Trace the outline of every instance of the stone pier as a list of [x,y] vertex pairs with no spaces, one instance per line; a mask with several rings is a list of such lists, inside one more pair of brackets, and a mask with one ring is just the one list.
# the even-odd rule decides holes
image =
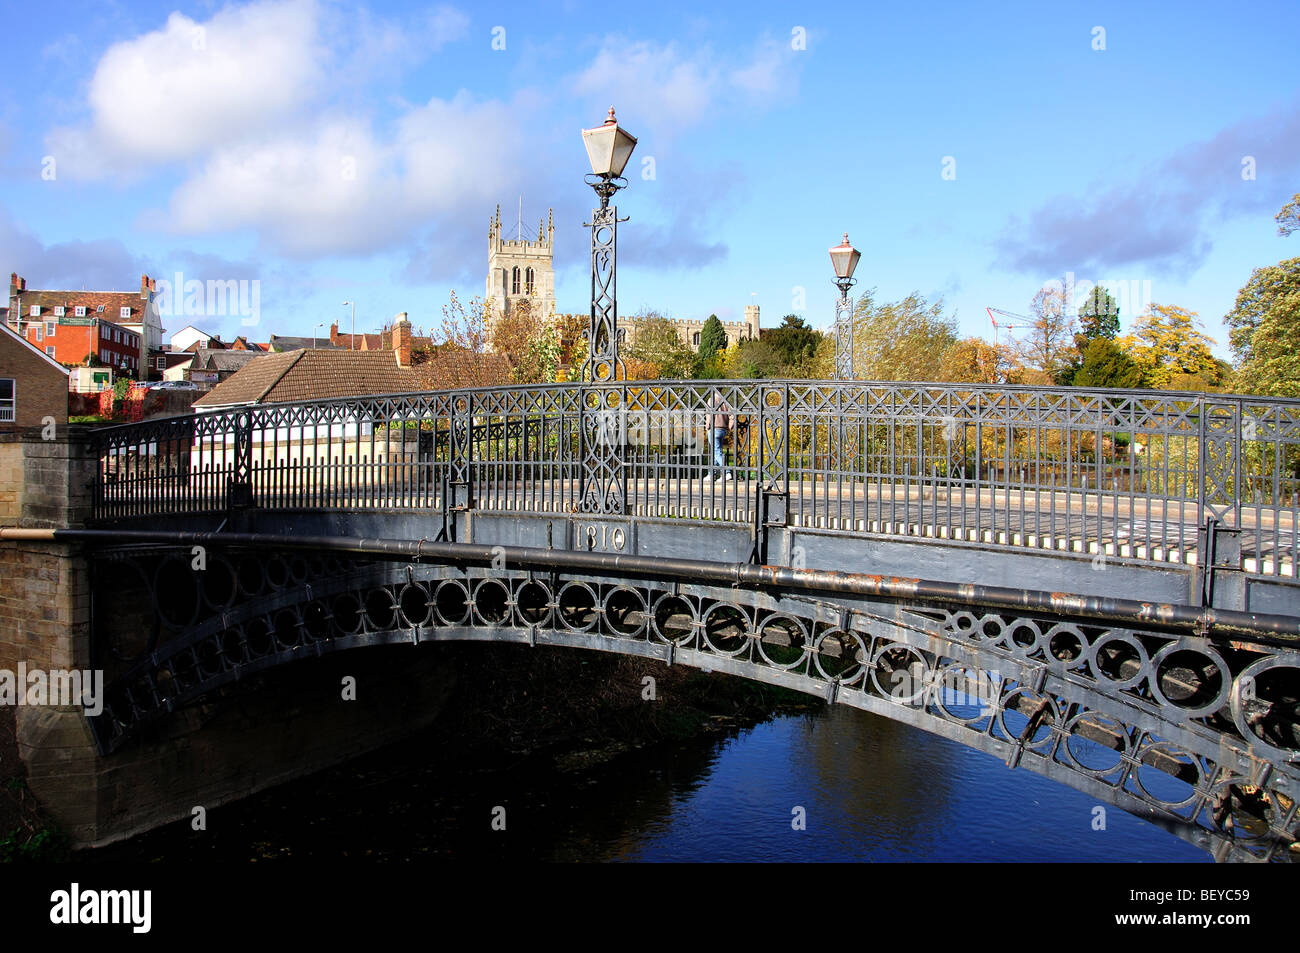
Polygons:
[[[209,809],[397,741],[434,720],[451,693],[453,678],[444,660],[445,646],[392,646],[383,650],[313,659],[250,679],[215,700],[180,710],[151,732],[112,755],[100,756],[79,705],[19,704],[0,712],[13,726],[20,764],[0,764],[0,778],[22,777],[46,813],[80,846],[106,844],[193,815],[195,806]],[[92,587],[90,563],[82,546],[0,539],[0,670],[11,673],[92,670]],[[81,528],[90,516],[93,467],[85,429],[73,426],[53,440],[42,440],[40,430],[0,433],[0,527]],[[355,701],[343,699],[342,683],[349,675],[356,683]]]

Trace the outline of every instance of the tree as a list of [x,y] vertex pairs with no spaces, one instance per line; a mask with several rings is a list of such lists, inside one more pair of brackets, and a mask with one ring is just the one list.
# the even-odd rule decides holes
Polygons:
[[561,365],[580,366],[588,355],[585,337],[589,322],[589,316],[569,313],[555,315],[554,322],[558,332],[561,348]]
[[1064,291],[1060,283],[1053,281],[1043,286],[1032,300],[1030,313],[1032,321],[1027,337],[1020,343],[1020,356],[1027,369],[1026,379],[1028,383],[1041,384],[1059,383],[1068,373],[1077,353],[1074,343],[1074,319],[1066,312]]
[[[1091,341],[1099,338],[1114,339],[1118,336],[1120,328],[1118,305],[1109,293],[1100,286],[1096,286],[1079,310],[1079,332],[1086,340]],[[1076,347],[1083,347],[1076,339]]]
[[[716,377],[721,375],[720,363],[717,359],[718,352],[727,347],[726,334],[718,317],[714,313],[703,323],[697,357],[696,377]],[[718,373],[708,373],[714,370]]]
[[497,360],[488,358],[489,331],[488,306],[482,297],[470,298],[468,305],[462,303],[453,290],[447,303],[442,309],[443,316],[435,335],[434,350],[439,356],[450,350],[466,352],[471,359],[458,362],[458,385],[467,387],[490,386],[503,383],[505,364]]
[[619,351],[628,369],[630,379],[690,379],[695,368],[697,356],[681,339],[673,322],[654,311],[644,310],[632,319],[635,333],[629,335],[632,341]]
[[1300,229],[1300,193],[1296,193],[1289,202],[1285,204],[1275,217],[1278,224],[1278,235],[1287,236]]
[[[855,375],[858,379],[888,381],[934,381],[940,379],[942,355],[957,339],[956,320],[943,314],[942,299],[930,304],[916,291],[901,301],[877,306],[873,301],[873,289],[862,294],[853,311]],[[834,348],[833,336],[829,336],[831,354]]]
[[787,314],[779,327],[762,332],[761,340],[767,343],[774,351],[784,368],[793,368],[805,363],[814,356],[822,336],[818,331],[808,325],[802,317],[794,314]]
[[525,299],[515,302],[507,315],[494,323],[492,330],[492,347],[506,358],[513,383],[548,383],[554,381],[561,361],[561,333],[553,322],[535,314],[529,301]]
[[1233,309],[1224,318],[1230,329],[1229,341],[1237,361],[1236,382],[1238,387],[1248,392],[1280,397],[1300,397],[1300,258],[1293,258],[1268,267],[1255,269],[1246,285],[1240,291]]
[[1165,389],[1173,387],[1177,376],[1179,385],[1185,386],[1199,380],[1211,387],[1218,386],[1224,380],[1222,368],[1211,353],[1212,339],[1198,329],[1201,323],[1196,313],[1177,306],[1152,304],[1135,322],[1132,332],[1119,340],[1119,344],[1141,369],[1145,387]]
[[740,341],[726,348],[722,355],[722,370],[726,377],[732,379],[745,379],[772,378],[780,376],[783,365],[780,357],[772,346],[764,339]]
[[1072,375],[1071,384],[1078,387],[1130,389],[1141,388],[1143,381],[1143,371],[1114,340],[1104,336],[1089,340],[1080,334],[1080,360]]
[[969,337],[952,343],[944,352],[939,364],[939,380],[964,383],[1007,383],[1013,369],[1013,356],[1010,348],[1000,345],[993,345],[979,337]]

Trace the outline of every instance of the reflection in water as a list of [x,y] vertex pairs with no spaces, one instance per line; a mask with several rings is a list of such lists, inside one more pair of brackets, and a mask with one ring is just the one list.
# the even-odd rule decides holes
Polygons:
[[[666,821],[630,837],[635,847],[623,856],[637,860],[700,859],[736,860],[935,861],[1210,861],[1209,855],[1155,827],[1114,808],[1106,809],[1106,831],[1093,831],[1095,799],[1023,770],[1010,771],[999,760],[914,728],[837,705],[824,714],[777,719],[725,743],[706,779],[688,796],[682,797]],[[806,808],[807,830],[792,831],[791,812],[796,805]]]
[[[999,760],[902,724],[838,706],[814,715],[784,716],[722,741],[708,737],[634,752],[593,768],[563,773],[536,756],[503,766],[497,758],[469,758],[440,746],[435,727],[430,735],[209,813],[208,831],[195,833],[184,822],[93,853],[91,860],[223,860],[331,858],[496,860],[971,861],[1209,861],[1209,856],[1163,831],[1115,809],[1106,809],[1107,831],[1092,830],[1094,799],[1023,770],[1009,771]],[[806,811],[806,831],[792,829],[793,809]],[[506,830],[491,826],[499,808],[505,808]]]

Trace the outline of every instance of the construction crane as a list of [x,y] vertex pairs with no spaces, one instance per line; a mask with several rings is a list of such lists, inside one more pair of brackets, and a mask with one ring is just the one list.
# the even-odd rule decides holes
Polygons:
[[[988,307],[986,307],[993,327],[995,349],[997,345],[997,334],[1000,326],[1008,330],[1019,328],[1028,328],[1034,326],[1035,320],[1031,317]],[[1025,322],[1021,324],[1012,324],[1004,321],[1001,326],[994,316],[995,314]]]

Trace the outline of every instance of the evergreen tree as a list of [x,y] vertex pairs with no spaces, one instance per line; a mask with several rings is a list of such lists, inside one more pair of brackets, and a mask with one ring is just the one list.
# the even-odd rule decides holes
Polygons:
[[712,378],[721,376],[721,367],[717,356],[727,345],[726,334],[718,317],[714,314],[707,319],[702,328],[696,363],[696,376],[702,378]]
[[1073,374],[1072,385],[1079,387],[1133,389],[1141,387],[1143,382],[1143,370],[1112,340],[1105,336],[1087,340],[1080,335],[1081,359]]
[[1118,337],[1120,327],[1118,306],[1110,294],[1100,286],[1096,286],[1079,311],[1080,332],[1087,341],[1103,338],[1113,340]]
[[761,340],[770,346],[785,367],[792,368],[805,364],[814,356],[821,339],[821,334],[815,329],[810,327],[802,317],[794,314],[784,316],[782,324],[776,328],[762,332]]

